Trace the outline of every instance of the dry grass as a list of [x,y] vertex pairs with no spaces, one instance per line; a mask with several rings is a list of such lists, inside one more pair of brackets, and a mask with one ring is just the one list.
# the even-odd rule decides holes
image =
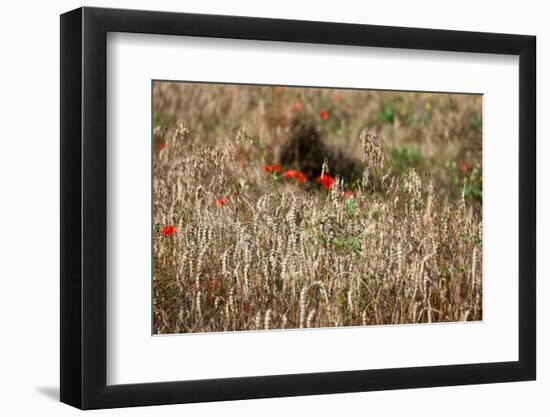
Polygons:
[[[155,140],[153,209],[154,277],[154,333],[174,333],[480,320],[482,316],[481,159],[481,97],[470,96],[185,84],[156,83],[154,87]],[[284,170],[303,171],[306,181],[301,183],[297,177],[285,178]],[[316,181],[320,174],[336,180],[328,190]],[[282,173],[264,171],[264,165],[282,164]]]

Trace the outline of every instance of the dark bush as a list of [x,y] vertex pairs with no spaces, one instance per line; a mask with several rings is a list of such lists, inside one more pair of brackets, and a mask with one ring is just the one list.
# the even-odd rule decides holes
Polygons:
[[298,117],[292,120],[290,127],[290,138],[283,148],[281,154],[281,164],[288,167],[298,169],[302,171],[310,181],[315,181],[321,173],[322,165],[325,158],[328,160],[329,174],[334,177],[339,176],[343,178],[347,181],[352,181],[359,177],[360,173],[360,169],[358,163],[345,154],[342,150],[334,149],[326,145],[318,128],[315,122],[302,119]]

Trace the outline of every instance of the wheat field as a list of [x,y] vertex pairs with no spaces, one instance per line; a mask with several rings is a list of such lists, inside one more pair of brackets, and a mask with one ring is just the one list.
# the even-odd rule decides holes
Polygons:
[[157,334],[447,322],[482,320],[482,162],[481,96],[468,95],[185,83],[153,82],[153,331]]

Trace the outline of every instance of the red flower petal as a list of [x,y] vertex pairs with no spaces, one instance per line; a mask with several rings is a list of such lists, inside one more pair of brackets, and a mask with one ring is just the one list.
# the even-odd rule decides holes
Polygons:
[[273,165],[267,165],[263,167],[264,171],[270,173],[274,172],[278,174],[283,170],[279,164],[275,164]]
[[162,231],[162,234],[167,237],[169,237],[173,236],[176,231],[176,228],[172,225],[168,225],[170,226],[166,226]]
[[326,175],[319,176],[317,180],[317,183],[324,186],[326,190],[328,190],[332,188],[334,184],[335,180],[334,178],[329,176],[330,175],[324,174]]
[[301,172],[299,172],[296,177],[296,180],[297,182],[302,184],[306,182],[306,178],[304,174]]
[[284,176],[287,178],[294,178],[298,183],[302,184],[306,182],[307,181],[307,177],[300,171],[294,170],[289,170],[285,171]]
[[225,197],[219,198],[221,199],[216,200],[215,205],[218,207],[222,207],[226,205],[227,203],[227,199]]

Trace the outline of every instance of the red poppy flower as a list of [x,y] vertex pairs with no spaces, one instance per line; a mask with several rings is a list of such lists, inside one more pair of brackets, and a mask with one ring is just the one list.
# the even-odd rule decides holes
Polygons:
[[344,191],[343,193],[342,191],[342,196],[345,201],[347,199],[353,197],[354,193],[350,191]]
[[330,190],[333,186],[335,181],[335,179],[326,174],[323,175],[318,177],[317,182],[319,184],[324,186],[326,190]]
[[222,207],[226,205],[227,203],[227,199],[225,197],[219,198],[221,199],[216,200],[215,205],[218,207]]
[[306,183],[307,179],[305,175],[301,172],[300,171],[296,177],[296,180],[297,182],[302,184]]
[[161,150],[165,148],[166,147],[166,143],[160,143],[159,145],[159,149]]
[[319,115],[321,119],[325,121],[329,119],[329,115],[326,111],[322,110],[323,111],[320,111]]
[[293,104],[293,109],[296,111],[301,111],[302,107],[302,106],[300,102],[301,101],[296,100]]
[[170,226],[166,226],[162,231],[162,234],[167,237],[169,237],[173,236],[176,231],[176,228],[172,225],[168,225]]
[[463,174],[464,172],[464,174],[468,172],[469,168],[467,164],[465,163],[461,163],[459,167],[459,169]]
[[289,179],[294,178],[297,182],[302,184],[306,182],[307,180],[306,176],[300,171],[294,170],[289,170],[285,171],[284,176]]
[[273,165],[267,165],[263,167],[264,171],[268,173],[272,173],[274,172],[278,174],[283,170],[279,164],[275,164]]

